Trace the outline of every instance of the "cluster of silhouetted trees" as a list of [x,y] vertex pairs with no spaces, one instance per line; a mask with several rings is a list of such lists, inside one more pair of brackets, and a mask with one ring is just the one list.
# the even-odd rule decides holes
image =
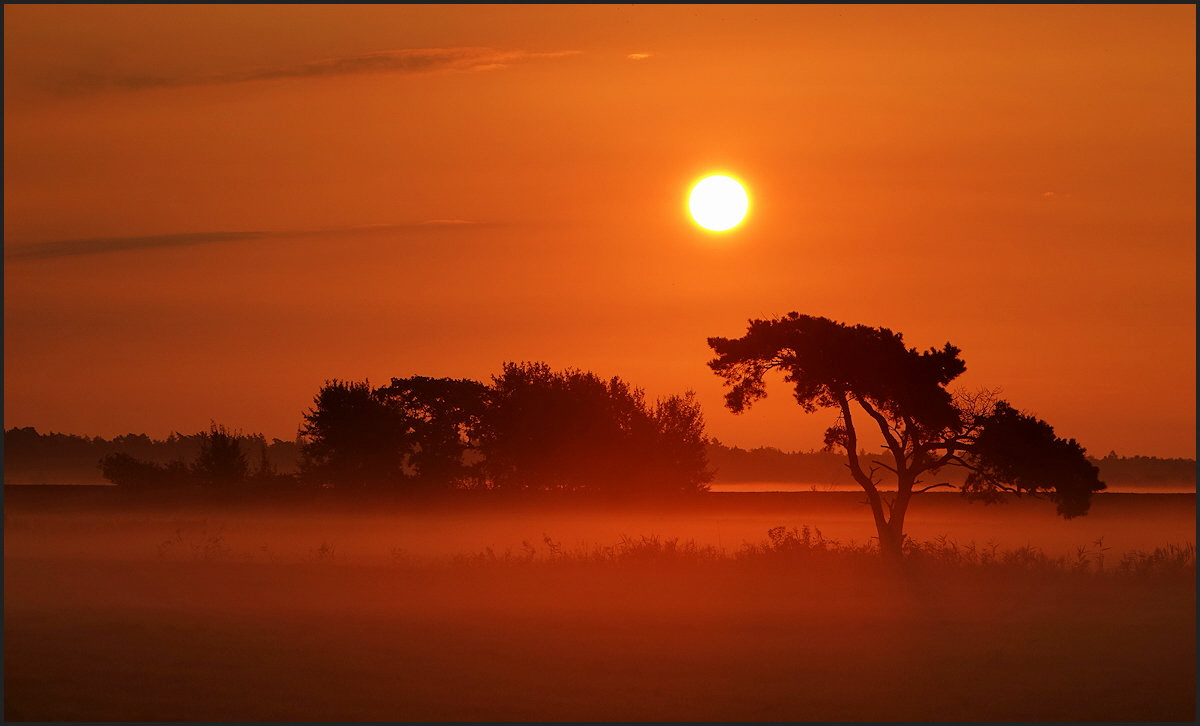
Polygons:
[[320,390],[301,428],[300,481],[320,487],[373,489],[402,487],[418,494],[450,489],[587,492],[616,495],[675,494],[704,491],[712,477],[707,465],[704,425],[699,406],[690,392],[649,403],[642,392],[617,377],[607,379],[579,370],[554,371],[545,363],[507,363],[489,386],[474,380],[424,377],[393,378],[389,385],[375,388],[367,382],[330,381]]

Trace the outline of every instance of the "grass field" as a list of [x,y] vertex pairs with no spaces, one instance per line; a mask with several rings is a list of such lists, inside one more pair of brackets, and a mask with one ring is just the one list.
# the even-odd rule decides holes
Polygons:
[[925,542],[903,568],[886,567],[869,553],[869,521],[852,494],[718,495],[687,506],[579,512],[559,507],[477,507],[467,511],[413,511],[111,506],[5,494],[5,717],[7,721],[429,721],[693,720],[698,721],[1191,721],[1196,717],[1194,496],[1101,495],[1088,518],[1056,521],[1051,504],[1025,501],[983,509],[952,497],[930,497],[914,505],[912,535]]

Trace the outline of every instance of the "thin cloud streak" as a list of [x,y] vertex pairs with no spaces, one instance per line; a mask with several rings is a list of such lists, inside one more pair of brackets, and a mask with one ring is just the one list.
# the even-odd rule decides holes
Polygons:
[[370,74],[413,74],[446,71],[472,72],[502,69],[516,62],[574,55],[580,51],[531,52],[518,50],[505,51],[488,48],[450,48],[401,49],[325,59],[284,66],[233,71],[219,74],[162,76],[146,75],[115,75],[89,71],[76,71],[61,79],[59,87],[63,92],[113,91],[217,85],[290,79],[303,79]]
[[435,228],[449,228],[490,226],[466,220],[431,220],[417,223],[382,224],[312,230],[217,232],[187,233],[118,237],[102,237],[56,240],[16,245],[5,249],[4,260],[14,262],[138,250],[172,248],[216,243],[311,237],[332,234],[367,233],[382,231],[408,231]]

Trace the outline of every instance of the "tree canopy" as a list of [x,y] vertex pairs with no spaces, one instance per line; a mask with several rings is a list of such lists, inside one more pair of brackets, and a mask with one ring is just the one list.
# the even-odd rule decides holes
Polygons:
[[[712,337],[707,342],[717,355],[708,364],[729,388],[725,404],[738,414],[766,395],[766,374],[779,370],[799,405],[808,412],[831,407],[839,415],[825,435],[826,448],[843,450],[852,476],[867,494],[883,551],[898,554],[904,544],[903,522],[911,496],[948,484],[924,479],[953,464],[971,470],[962,490],[969,497],[995,502],[1004,491],[1019,494],[1049,493],[1064,518],[1086,514],[1092,493],[1105,488],[1077,442],[1058,438],[1050,425],[989,394],[954,394],[946,387],[966,370],[958,348],[949,343],[923,351],[905,346],[902,335],[888,329],[838,323],[827,318],[791,313],[777,319],[750,320],[746,335],[735,339]],[[864,459],[860,455],[858,414],[882,434],[884,457]],[[894,495],[884,496],[880,472],[889,472],[897,487]]]
[[203,485],[212,486],[235,486],[244,482],[250,473],[250,467],[239,442],[240,434],[231,432],[224,426],[213,423],[208,432],[202,434],[201,449],[192,471]]

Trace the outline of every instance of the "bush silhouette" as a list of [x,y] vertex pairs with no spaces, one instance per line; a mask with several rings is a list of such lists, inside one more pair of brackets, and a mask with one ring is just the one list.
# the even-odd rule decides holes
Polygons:
[[200,484],[213,487],[228,487],[244,483],[249,475],[249,467],[246,457],[241,448],[238,434],[231,433],[226,427],[213,423],[208,432],[202,435],[200,454],[193,466],[194,475]]

